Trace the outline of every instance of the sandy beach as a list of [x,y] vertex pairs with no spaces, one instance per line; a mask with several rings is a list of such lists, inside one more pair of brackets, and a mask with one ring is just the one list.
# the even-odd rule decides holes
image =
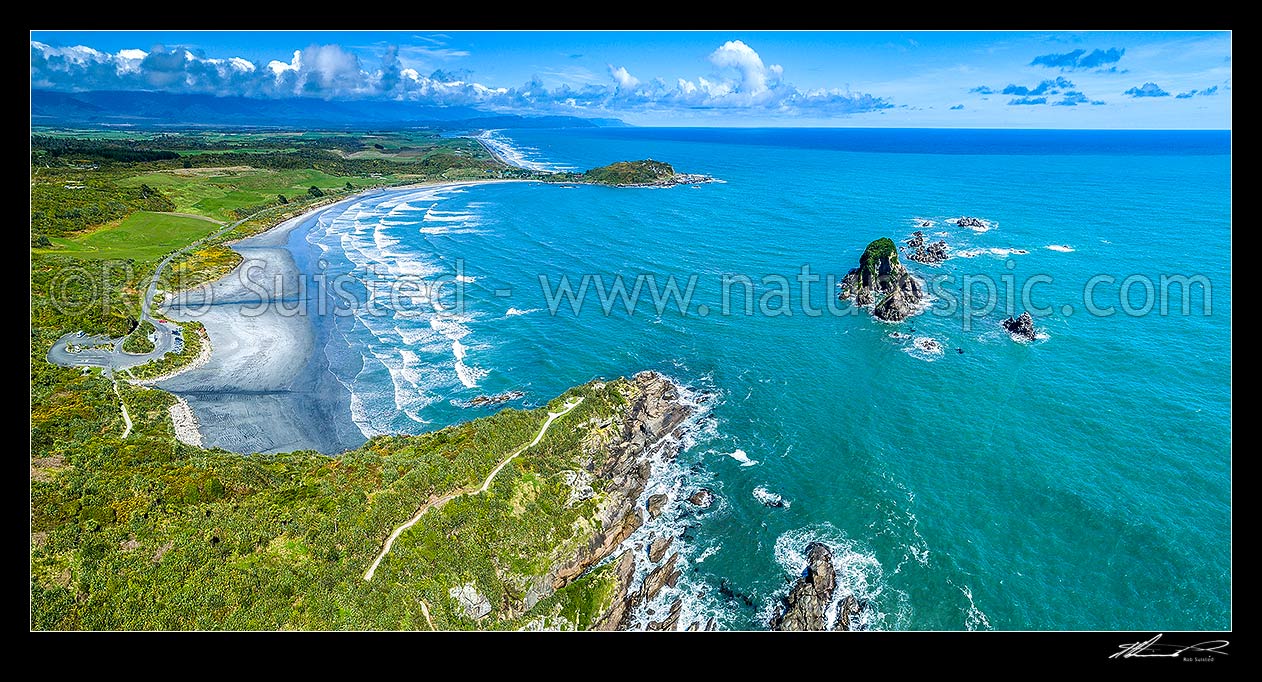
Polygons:
[[[200,366],[153,383],[185,400],[196,417],[203,446],[243,453],[269,453],[311,449],[331,455],[361,445],[366,439],[351,418],[349,392],[329,370],[323,349],[336,332],[330,316],[317,314],[315,296],[298,285],[316,256],[305,236],[318,219],[331,219],[360,198],[360,194],[280,223],[274,228],[230,245],[245,259],[239,267],[211,285],[179,294],[167,304],[166,314],[179,321],[198,320],[204,324],[213,349],[210,359]],[[429,184],[434,188],[505,180]],[[385,189],[389,192],[415,190],[415,186]],[[261,300],[282,301],[260,309]],[[286,312],[302,308],[306,314]]]

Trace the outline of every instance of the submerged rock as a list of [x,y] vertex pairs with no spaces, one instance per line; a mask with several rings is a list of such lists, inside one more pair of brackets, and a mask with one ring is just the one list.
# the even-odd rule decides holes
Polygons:
[[807,566],[769,622],[770,629],[781,631],[827,631],[826,612],[836,587],[836,579],[831,550],[823,543],[813,542],[807,546]]
[[1028,311],[1015,318],[1009,317],[1001,323],[1013,338],[1031,341],[1035,339],[1036,335],[1032,319]]
[[874,317],[888,321],[902,320],[916,312],[917,306],[924,296],[920,282],[910,274],[899,261],[896,244],[889,238],[880,238],[870,243],[860,258],[859,267],[852,269],[839,285],[839,299],[853,299],[857,305],[866,305],[876,302],[873,312]]
[[773,508],[787,508],[791,504],[779,494],[771,491],[763,486],[758,486],[753,491],[753,497],[765,506]]
[[929,337],[921,337],[914,340],[914,345],[921,350],[928,353],[938,354],[942,353],[942,348],[940,343],[934,339]]

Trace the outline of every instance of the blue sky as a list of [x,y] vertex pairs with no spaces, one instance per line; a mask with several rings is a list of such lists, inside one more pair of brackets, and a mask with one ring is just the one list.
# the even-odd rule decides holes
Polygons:
[[404,99],[430,104],[472,106],[488,111],[620,118],[635,125],[1073,128],[1231,128],[1231,33],[1219,32],[423,32],[36,32],[31,33],[31,87],[60,90],[162,90],[273,98]]

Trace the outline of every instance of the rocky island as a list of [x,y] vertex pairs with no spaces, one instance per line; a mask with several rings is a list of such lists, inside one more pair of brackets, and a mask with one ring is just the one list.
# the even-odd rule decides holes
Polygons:
[[844,300],[853,299],[856,304],[862,306],[875,303],[872,314],[879,319],[887,321],[898,321],[916,313],[918,304],[925,298],[921,283],[900,263],[895,243],[890,238],[880,238],[870,243],[860,258],[859,267],[850,270],[839,285],[840,292],[838,298]]

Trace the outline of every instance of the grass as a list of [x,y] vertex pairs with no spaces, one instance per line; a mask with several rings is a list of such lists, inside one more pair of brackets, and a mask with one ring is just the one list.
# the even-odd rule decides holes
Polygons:
[[226,221],[235,220],[233,209],[276,203],[278,195],[282,194],[291,199],[305,195],[312,185],[324,190],[342,188],[348,182],[361,187],[366,179],[359,177],[330,175],[313,169],[272,170],[241,167],[181,169],[136,175],[120,181],[120,186],[137,187],[144,184],[159,190],[174,202],[178,211],[195,213]]
[[208,219],[164,213],[142,211],[133,213],[115,224],[106,226],[84,235],[70,238],[51,238],[52,243],[60,248],[49,250],[39,249],[33,250],[42,253],[55,253],[93,259],[134,259],[140,261],[153,260],[210,234],[220,227],[218,223]]

